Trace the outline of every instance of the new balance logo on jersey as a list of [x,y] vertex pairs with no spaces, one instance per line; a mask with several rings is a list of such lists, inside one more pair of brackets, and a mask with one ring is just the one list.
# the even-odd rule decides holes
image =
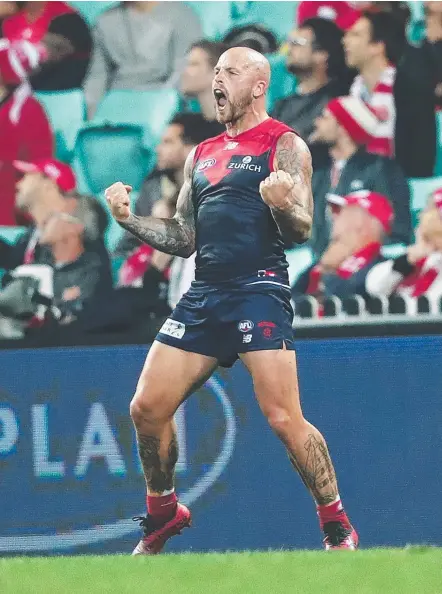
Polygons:
[[231,161],[228,165],[228,169],[237,169],[248,170],[256,172],[261,172],[261,165],[257,165],[251,162],[253,160],[251,156],[244,156],[241,163],[239,163]]
[[235,149],[238,145],[240,143],[231,141],[227,143],[223,150],[231,150]]

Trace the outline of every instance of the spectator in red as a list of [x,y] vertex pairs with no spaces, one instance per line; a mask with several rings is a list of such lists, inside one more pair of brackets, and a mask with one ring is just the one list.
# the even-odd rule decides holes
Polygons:
[[364,148],[370,141],[378,123],[376,116],[364,102],[354,97],[340,97],[331,101],[320,118],[316,120],[316,137],[329,145],[331,165],[314,171],[312,182],[313,194],[315,198],[315,208],[311,244],[313,251],[320,257],[328,243],[330,222],[327,213],[327,198],[330,194],[344,196],[358,190],[367,190],[387,196],[394,208],[395,218],[391,233],[386,238],[386,242],[408,244],[411,236],[410,196],[408,183],[399,165],[392,159],[369,153]]
[[3,36],[12,41],[25,40],[35,43],[42,43],[46,48],[48,55],[47,61],[37,73],[32,78],[32,85],[35,90],[41,91],[64,90],[81,87],[87,71],[92,51],[92,36],[86,23],[77,11],[64,2],[59,1],[41,2],[28,1],[16,3],[20,6],[19,12],[5,19],[2,24]]
[[394,136],[396,113],[395,102],[393,93],[396,73],[395,66],[400,58],[405,44],[405,37],[402,24],[390,13],[375,13],[365,12],[345,34],[344,39],[344,49],[347,63],[351,68],[356,68],[359,72],[350,90],[350,95],[357,97],[368,103],[376,113],[379,123],[371,141],[367,146],[368,152],[390,157],[394,156]]
[[345,31],[354,24],[361,14],[359,10],[351,5],[356,3],[341,1],[332,1],[334,0],[324,1],[303,1],[298,4],[297,17],[297,27],[303,26],[304,21],[316,17],[333,21],[339,28]]
[[18,42],[12,44],[4,38],[0,43],[0,138],[4,139],[0,144],[0,225],[16,225],[15,198],[15,186],[18,178],[12,162],[17,159],[32,160],[51,157],[53,153],[53,137],[49,122],[42,107],[32,94],[32,90],[28,82],[26,73],[37,67],[41,56],[38,47],[26,41]]
[[373,296],[388,296],[395,294],[415,299],[424,295],[431,299],[439,299],[442,295],[442,187],[433,193],[426,209],[421,213],[420,220],[416,233],[416,240],[414,244],[409,246],[405,254],[395,259],[391,259],[379,264],[372,269],[366,279],[367,292]]
[[308,269],[298,280],[292,290],[293,296],[311,295],[321,299],[333,295],[343,298],[353,295],[366,296],[365,287],[366,276],[373,266],[382,260],[380,253],[384,237],[390,233],[394,214],[391,204],[385,196],[374,192],[358,191],[344,197],[329,195],[329,201],[335,209],[331,239],[329,245],[317,264]]

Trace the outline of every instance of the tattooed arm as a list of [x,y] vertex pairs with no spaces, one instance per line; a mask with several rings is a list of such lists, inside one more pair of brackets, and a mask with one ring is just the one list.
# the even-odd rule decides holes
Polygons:
[[274,218],[283,236],[297,243],[302,243],[309,239],[311,233],[313,213],[313,199],[311,187],[312,168],[310,151],[304,141],[294,133],[289,132],[282,135],[278,141],[275,156],[275,172],[271,173],[269,177],[261,183],[260,190],[262,198],[270,208]]
[[124,185],[119,181],[106,190],[106,197],[114,217],[121,226],[143,242],[162,252],[186,258],[190,256],[195,250],[195,226],[191,184],[193,160],[195,148],[187,157],[184,169],[184,182],[178,197],[175,216],[173,218],[141,217],[133,214],[130,210],[129,192],[131,188]]

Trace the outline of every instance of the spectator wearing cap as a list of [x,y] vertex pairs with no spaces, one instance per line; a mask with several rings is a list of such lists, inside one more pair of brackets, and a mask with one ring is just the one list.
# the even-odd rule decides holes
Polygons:
[[416,239],[414,244],[409,246],[405,254],[395,259],[390,259],[375,266],[366,277],[366,288],[368,293],[373,296],[383,296],[387,297],[393,294],[415,299],[424,295],[431,299],[439,299],[442,295],[442,188],[433,193],[426,208],[422,211],[416,233]]
[[386,239],[388,243],[408,245],[411,237],[411,220],[409,206],[410,197],[408,183],[399,165],[392,159],[367,152],[366,146],[370,141],[378,123],[376,114],[361,100],[355,97],[341,97],[331,101],[315,123],[315,136],[328,144],[332,165],[314,171],[312,181],[313,193],[315,197],[315,208],[311,246],[319,258],[328,243],[330,223],[327,206],[327,196],[331,194],[344,196],[358,190],[367,190],[384,195],[389,199],[394,209],[395,217],[391,233]]
[[330,195],[328,199],[335,212],[330,243],[318,262],[301,275],[291,291],[294,298],[304,295],[311,295],[320,299],[333,295],[343,298],[353,295],[366,296],[365,279],[370,269],[382,260],[380,253],[384,237],[390,233],[394,214],[391,204],[385,196],[372,191],[359,191],[343,197]]
[[20,208],[29,214],[34,224],[20,238],[16,244],[12,245],[0,239],[0,268],[12,270],[24,264],[43,264],[52,265],[53,258],[50,250],[39,242],[42,231],[50,217],[55,213],[62,213],[73,214],[81,202],[89,203],[91,209],[95,212],[98,223],[98,239],[96,226],[86,228],[85,239],[87,243],[88,252],[95,252],[103,262],[104,269],[109,265],[109,257],[105,249],[102,237],[104,232],[101,213],[96,200],[92,198],[80,196],[76,191],[76,181],[74,173],[68,165],[54,159],[38,159],[32,162],[15,161],[14,166],[22,176],[17,185],[17,203]]
[[394,136],[396,113],[395,102],[393,93],[396,73],[395,67],[401,56],[405,43],[405,37],[403,25],[391,14],[382,12],[378,13],[365,12],[344,35],[344,48],[346,60],[349,67],[356,68],[359,73],[350,90],[350,95],[362,99],[375,111],[378,117],[378,124],[367,147],[368,151],[379,155],[393,157],[395,152]]
[[272,112],[272,117],[287,124],[297,131],[306,141],[312,154],[313,166],[318,168],[328,162],[328,153],[326,145],[313,139],[314,121],[322,112],[327,103],[334,97],[348,93],[350,83],[349,72],[346,67],[342,45],[342,32],[333,22],[320,18],[312,18],[303,22],[301,26],[290,35],[289,42],[289,52],[287,58],[287,70],[297,78],[297,87],[295,93],[277,102]]
[[16,225],[15,198],[15,186],[17,179],[16,171],[13,166],[13,161],[18,159],[31,160],[50,158],[53,154],[53,136],[48,119],[42,107],[32,94],[32,90],[27,79],[27,74],[38,66],[42,55],[41,48],[26,41],[13,43],[3,38],[0,42],[0,137],[2,141],[0,145],[0,225]]
[[29,1],[20,3],[20,11],[5,19],[2,25],[3,36],[11,41],[26,40],[32,43],[41,43],[47,49],[47,60],[42,67],[32,78],[32,85],[35,90],[42,91],[66,90],[81,87],[87,71],[92,51],[92,35],[86,23],[79,13],[65,2],[57,1],[39,2]]
[[88,76],[85,82],[85,94],[90,117],[94,114],[97,104],[109,89],[150,89],[176,85],[184,63],[185,56],[192,44],[203,37],[200,22],[192,7],[183,2],[125,1],[100,14],[94,32],[94,51]]
[[207,138],[216,136],[224,131],[225,127],[216,121],[215,106],[212,87],[213,71],[219,58],[227,48],[226,44],[205,40],[201,40],[192,45],[186,57],[186,63],[182,72],[180,82],[180,90],[184,97],[197,100],[201,111],[201,115],[207,126]]
[[361,13],[358,9],[354,7],[352,2],[327,0],[321,0],[317,1],[303,1],[298,4],[296,19],[299,27],[303,26],[306,20],[314,18],[319,18],[329,20],[335,23],[338,27],[344,31],[351,27],[359,17]]

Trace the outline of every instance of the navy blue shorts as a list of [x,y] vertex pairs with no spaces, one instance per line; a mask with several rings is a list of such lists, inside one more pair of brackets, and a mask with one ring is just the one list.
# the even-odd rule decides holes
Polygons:
[[253,351],[282,349],[284,342],[287,350],[294,350],[293,325],[293,312],[290,301],[291,294],[289,286],[282,280],[275,278],[267,281],[256,275],[238,284],[219,287],[194,282],[189,290],[182,298],[169,318],[165,321],[156,338],[160,342],[187,351],[205,355],[216,358],[222,367],[231,367],[240,354]]

